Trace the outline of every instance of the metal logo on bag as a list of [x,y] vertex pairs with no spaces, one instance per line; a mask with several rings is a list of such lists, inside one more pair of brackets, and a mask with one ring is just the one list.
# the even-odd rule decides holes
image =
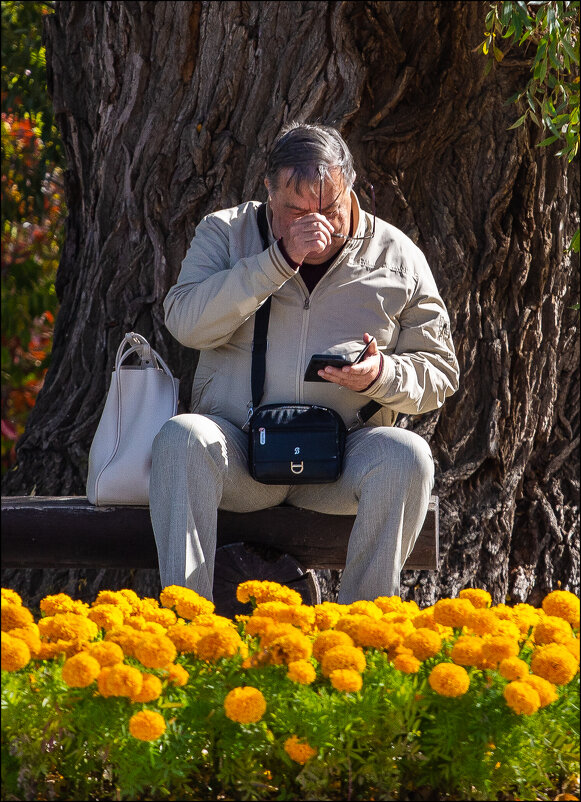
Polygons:
[[302,461],[299,463],[293,463],[292,460],[290,464],[292,474],[300,474],[302,473],[304,468],[304,464]]
[[266,435],[266,430],[264,427],[260,427],[259,430],[259,439],[260,445],[265,445]]

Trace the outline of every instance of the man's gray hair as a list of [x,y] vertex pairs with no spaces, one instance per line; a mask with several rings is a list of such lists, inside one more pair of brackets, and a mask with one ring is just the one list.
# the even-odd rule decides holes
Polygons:
[[266,176],[275,191],[278,187],[280,171],[286,168],[292,170],[287,186],[294,180],[295,189],[298,193],[302,184],[306,184],[311,187],[319,182],[319,175],[328,176],[331,170],[338,169],[342,174],[346,187],[351,190],[355,177],[353,158],[347,145],[337,130],[330,126],[319,124],[311,124],[292,122],[283,128],[274,143],[267,163]]

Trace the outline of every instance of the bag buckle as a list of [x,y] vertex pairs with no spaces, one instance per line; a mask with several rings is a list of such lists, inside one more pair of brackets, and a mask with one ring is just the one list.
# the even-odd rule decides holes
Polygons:
[[350,427],[346,430],[348,434],[364,425],[365,421],[364,420],[359,409],[356,414],[355,420]]
[[302,461],[299,463],[293,463],[291,460],[290,465],[292,474],[297,474],[297,475],[302,473],[304,469],[304,462]]
[[252,402],[249,402],[247,407],[248,409],[247,417],[245,422],[242,427],[242,431],[247,432],[249,431],[249,428],[250,420],[253,414],[254,410]]

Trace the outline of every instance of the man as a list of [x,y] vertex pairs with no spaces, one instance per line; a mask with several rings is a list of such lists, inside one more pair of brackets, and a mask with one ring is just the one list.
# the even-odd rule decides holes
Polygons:
[[[356,515],[339,592],[339,603],[399,594],[399,573],[423,525],[433,484],[433,460],[427,443],[415,433],[394,427],[398,412],[416,414],[439,408],[458,387],[458,367],[450,334],[449,318],[423,254],[401,231],[361,209],[352,187],[355,175],[349,148],[335,129],[322,125],[290,124],[275,141],[267,166],[269,246],[265,251],[256,221],[259,203],[253,201],[206,216],[198,226],[177,281],[165,298],[166,327],[182,344],[200,351],[193,389],[193,414],[178,415],[166,423],[154,441],[149,505],[158,549],[162,585],[183,584],[212,599],[217,508],[243,513],[284,503],[326,513]],[[247,465],[248,434],[243,430],[251,404],[251,356],[255,311],[272,295],[263,403],[307,403],[332,407],[350,427],[360,409],[372,398],[382,407],[365,425],[348,434],[342,475],[335,483],[306,485],[265,485],[251,479]],[[353,358],[373,337],[365,360],[351,367],[324,367],[320,382],[303,382],[306,366],[312,353],[334,353]]]

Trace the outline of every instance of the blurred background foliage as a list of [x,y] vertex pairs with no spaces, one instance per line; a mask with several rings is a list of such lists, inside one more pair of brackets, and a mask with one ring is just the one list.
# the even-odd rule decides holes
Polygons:
[[54,284],[64,232],[65,208],[63,186],[63,153],[46,87],[45,49],[42,45],[42,21],[44,14],[54,13],[54,2],[2,2],[1,75],[1,131],[2,161],[1,174],[2,216],[1,368],[2,376],[1,403],[1,468],[3,473],[13,464],[15,443],[24,430],[27,417],[42,386],[51,352],[53,327],[58,305]]

